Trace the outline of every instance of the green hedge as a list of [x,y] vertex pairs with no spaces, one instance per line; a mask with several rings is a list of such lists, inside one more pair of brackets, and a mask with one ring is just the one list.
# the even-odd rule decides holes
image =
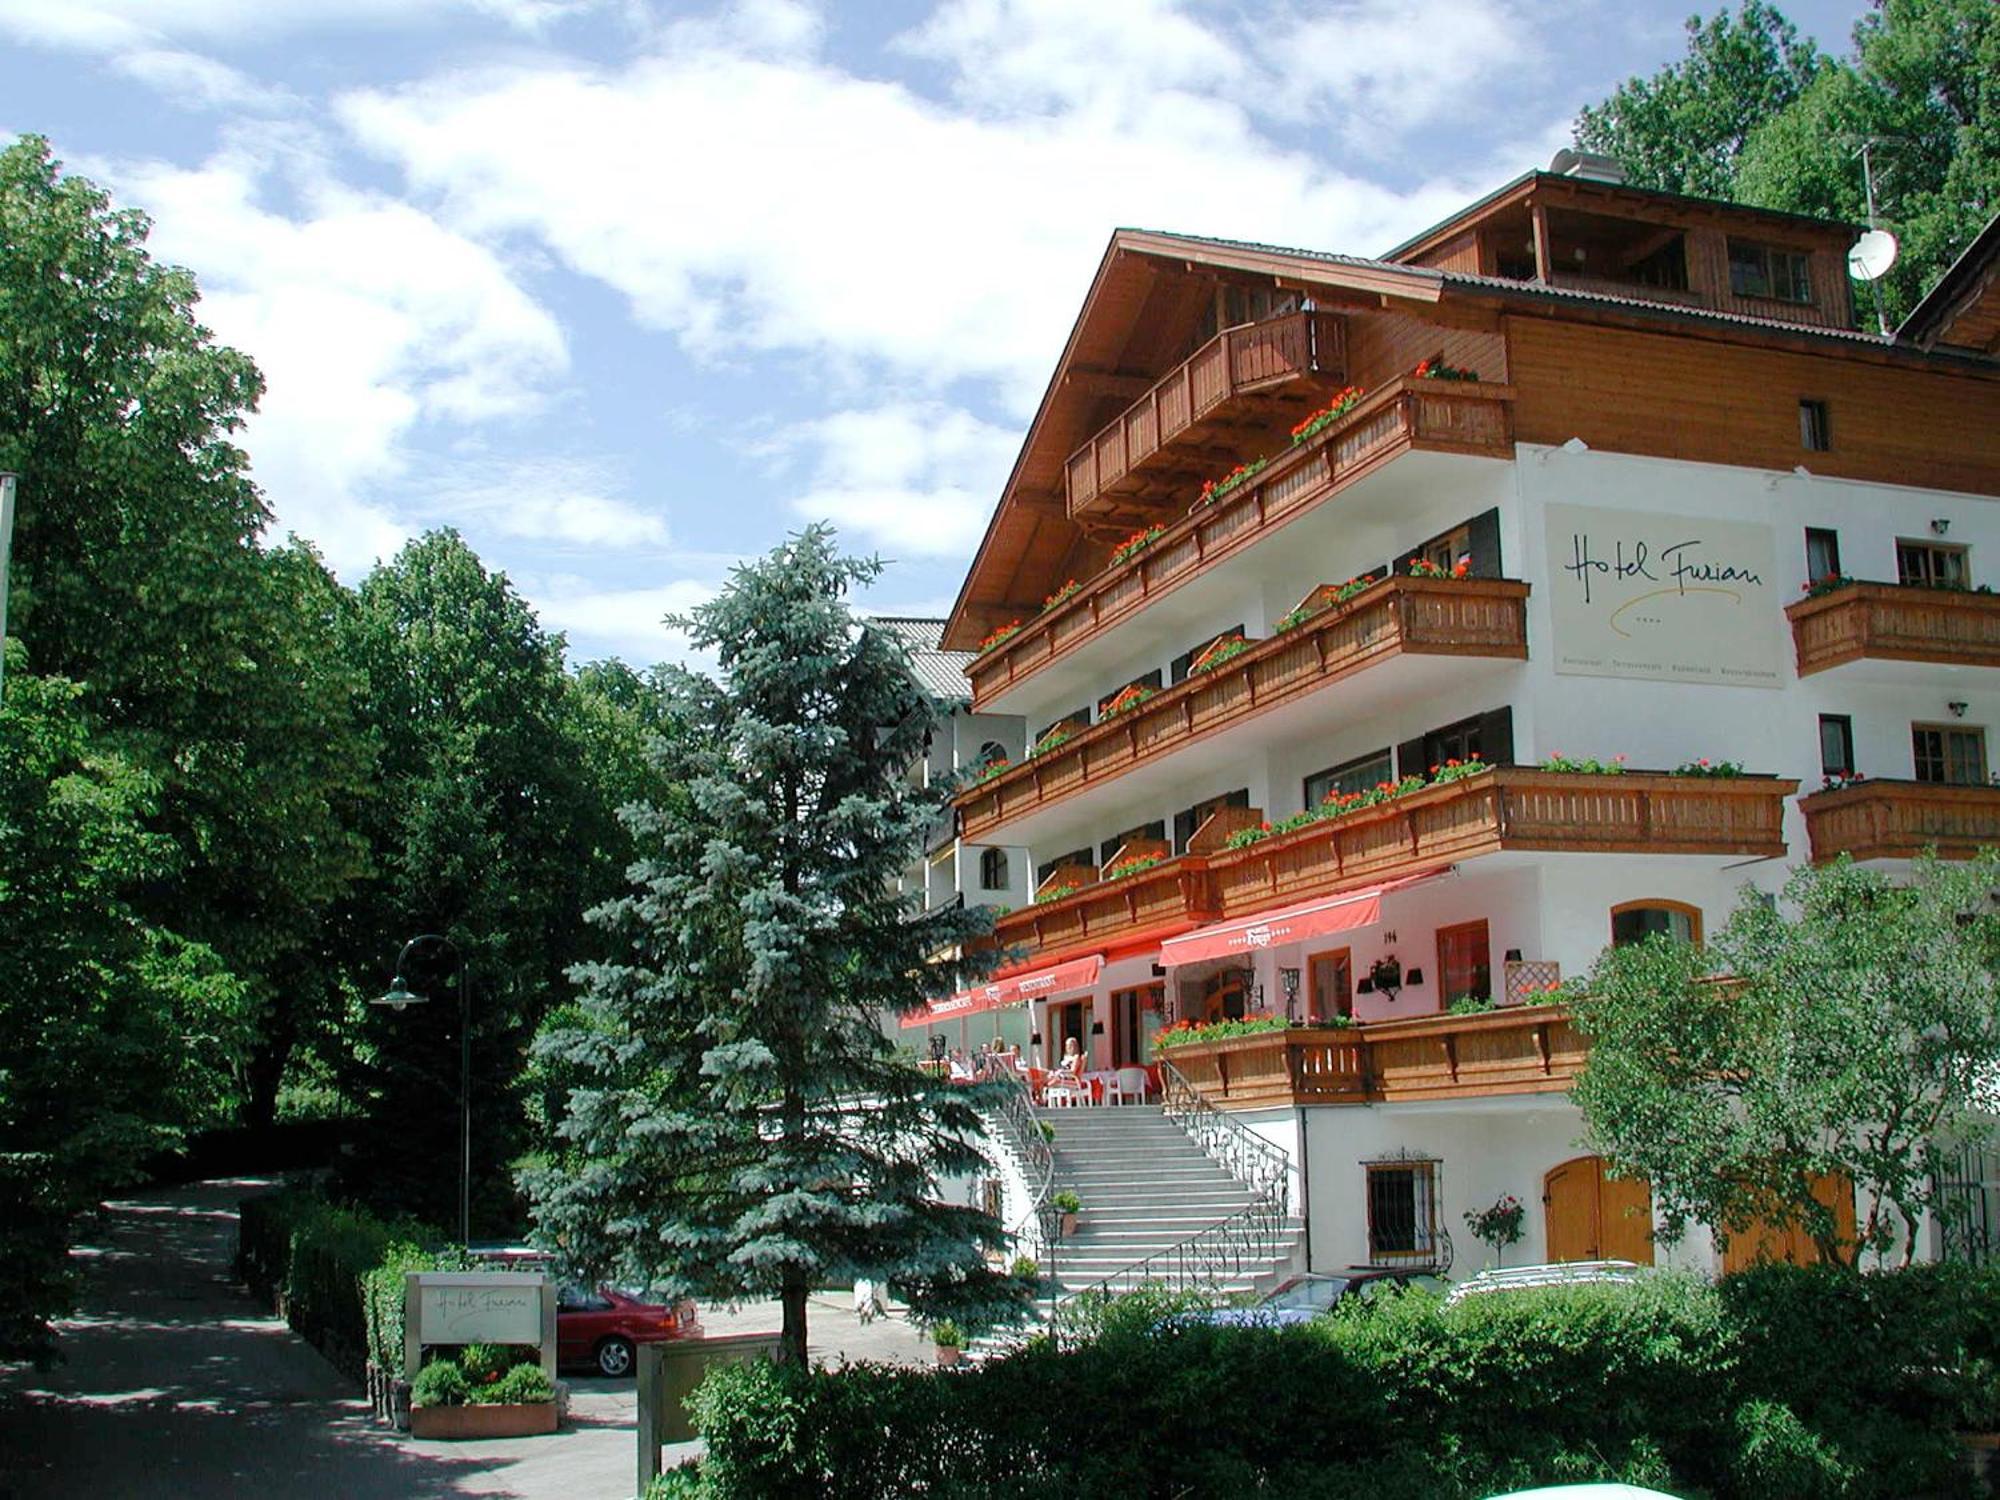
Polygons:
[[412,1221],[389,1223],[362,1209],[338,1206],[305,1189],[288,1189],[242,1201],[239,1208],[238,1272],[253,1290],[274,1302],[291,1326],[343,1371],[358,1378],[368,1357],[391,1367],[402,1359],[402,1276],[408,1270],[455,1268],[463,1262],[451,1251],[442,1256],[419,1248],[428,1231]]
[[992,1497],[1038,1494],[1368,1496],[1378,1500],[1480,1496],[1532,1485],[1614,1479],[1725,1500],[1965,1494],[1952,1428],[1971,1414],[1993,1414],[2000,1279],[1945,1267],[1870,1278],[1780,1267],[1712,1284],[1666,1275],[1635,1288],[1584,1287],[1475,1299],[1449,1311],[1419,1292],[1295,1329],[1263,1330],[1108,1320],[1095,1340],[1069,1351],[1044,1343],[962,1374],[866,1366],[811,1373],[756,1363],[717,1370],[694,1397],[707,1457],[699,1472],[677,1472],[662,1493],[713,1500],[759,1497],[849,1500],[915,1493]]

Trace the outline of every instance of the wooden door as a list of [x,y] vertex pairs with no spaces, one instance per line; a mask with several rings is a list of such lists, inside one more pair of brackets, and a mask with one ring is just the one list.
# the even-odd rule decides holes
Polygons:
[[[1816,1244],[1802,1227],[1795,1225],[1782,1230],[1761,1220],[1731,1237],[1721,1259],[1724,1274],[1742,1270],[1766,1261],[1781,1261],[1799,1265],[1818,1264],[1821,1258]],[[1813,1179],[1813,1196],[1833,1211],[1838,1237],[1851,1244],[1855,1234],[1854,1194],[1851,1180],[1843,1174],[1821,1174]]]
[[1322,1021],[1352,1014],[1352,970],[1350,949],[1341,949],[1312,955],[1309,961],[1308,1019]]
[[1607,1177],[1601,1157],[1584,1156],[1559,1165],[1545,1176],[1543,1198],[1549,1262],[1616,1259],[1652,1265],[1654,1257],[1650,1187],[1643,1179],[1624,1180]]

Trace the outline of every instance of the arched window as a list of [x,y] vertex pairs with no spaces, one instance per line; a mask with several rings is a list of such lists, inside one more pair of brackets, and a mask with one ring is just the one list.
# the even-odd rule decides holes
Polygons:
[[981,889],[987,891],[1005,891],[1009,884],[1008,860],[1006,850],[998,848],[987,848],[981,852],[979,869]]
[[1702,941],[1702,918],[1699,908],[1683,903],[1665,900],[1649,899],[1620,904],[1611,910],[1612,946],[1625,946],[1638,943],[1655,934],[1665,935],[1673,941],[1697,943]]
[[983,767],[1007,761],[1009,757],[1004,746],[998,742],[989,740],[983,743],[979,752],[979,764]]

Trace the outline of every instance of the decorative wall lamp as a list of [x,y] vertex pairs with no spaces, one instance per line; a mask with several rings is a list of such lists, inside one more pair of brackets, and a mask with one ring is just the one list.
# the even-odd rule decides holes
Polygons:
[[1400,962],[1393,954],[1373,962],[1369,972],[1369,977],[1373,991],[1387,995],[1391,1002],[1395,1000],[1403,986],[1403,974]]
[[1962,719],[1966,714],[1968,707],[1967,701],[1955,700],[1948,702],[1947,707],[1952,717],[1956,719]]
[[1285,1012],[1288,1023],[1297,1021],[1297,1005],[1301,976],[1301,971],[1297,968],[1281,968],[1279,972],[1282,990],[1285,998]]
[[1091,1036],[1102,1036],[1105,1032],[1105,1023],[1101,1020],[1094,1020],[1091,1027]]
[[1948,533],[1951,521],[1947,518],[1934,518],[1929,523],[1931,532],[1935,535],[1942,537]]

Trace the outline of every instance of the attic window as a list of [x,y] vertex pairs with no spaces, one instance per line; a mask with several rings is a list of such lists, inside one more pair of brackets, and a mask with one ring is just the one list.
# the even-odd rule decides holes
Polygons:
[[1810,305],[1813,300],[1807,256],[1801,252],[1732,237],[1728,242],[1731,293],[1739,297],[1765,298]]

